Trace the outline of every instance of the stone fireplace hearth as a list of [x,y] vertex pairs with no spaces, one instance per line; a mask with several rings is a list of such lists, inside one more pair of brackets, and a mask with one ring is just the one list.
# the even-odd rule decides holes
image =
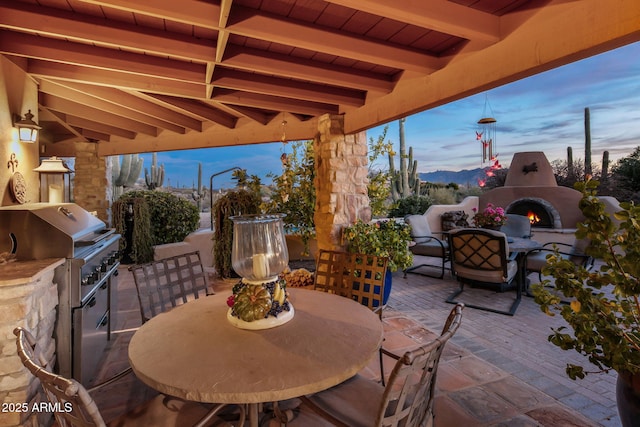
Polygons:
[[551,166],[543,152],[523,152],[514,154],[505,182],[505,186],[493,189],[481,195],[479,199],[479,207],[484,206],[488,203],[504,207],[507,212],[533,217],[532,226],[534,230],[573,233],[578,222],[582,220],[583,216],[578,207],[578,203],[581,198],[581,193],[573,189],[557,185]]

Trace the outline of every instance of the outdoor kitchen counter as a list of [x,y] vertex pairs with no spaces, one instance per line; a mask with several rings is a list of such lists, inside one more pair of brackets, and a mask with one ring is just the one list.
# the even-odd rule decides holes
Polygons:
[[0,287],[7,286],[12,286],[32,283],[40,279],[41,276],[54,269],[65,262],[65,258],[46,258],[48,259],[24,261],[15,261],[0,265]]

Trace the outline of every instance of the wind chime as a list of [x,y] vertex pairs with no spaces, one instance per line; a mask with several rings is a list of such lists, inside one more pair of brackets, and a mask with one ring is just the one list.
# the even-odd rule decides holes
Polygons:
[[484,117],[477,122],[479,126],[479,130],[476,131],[476,139],[480,141],[482,146],[482,163],[495,160],[497,153],[494,156],[496,129],[496,119],[492,117]]
[[[501,168],[496,150],[496,139],[497,121],[493,116],[493,112],[486,96],[482,118],[477,122],[478,128],[475,132],[476,134],[476,140],[480,142],[482,152],[481,161],[482,165],[486,162],[492,162],[492,164],[486,172],[487,176],[494,176],[494,170]],[[486,180],[482,180],[478,183],[483,186]]]

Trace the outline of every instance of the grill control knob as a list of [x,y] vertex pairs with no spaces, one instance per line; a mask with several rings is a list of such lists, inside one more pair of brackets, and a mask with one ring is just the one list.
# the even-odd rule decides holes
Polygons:
[[82,278],[81,282],[81,286],[86,286],[90,284],[89,281],[89,277],[86,277]]

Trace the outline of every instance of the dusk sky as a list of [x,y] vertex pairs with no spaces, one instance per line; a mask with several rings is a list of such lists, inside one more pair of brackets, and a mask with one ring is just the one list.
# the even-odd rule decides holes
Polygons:
[[[418,160],[419,172],[471,169],[490,165],[481,163],[481,144],[475,137],[477,122],[482,116],[488,100],[486,112],[497,120],[496,152],[501,165],[508,167],[514,153],[525,151],[544,151],[549,160],[566,159],[567,147],[572,146],[574,159],[584,159],[584,108],[590,108],[592,141],[592,163],[600,165],[603,151],[608,150],[612,162],[631,153],[640,143],[640,42],[604,54],[577,62],[436,108],[407,117],[405,127],[407,146],[413,146],[414,158]],[[265,184],[271,181],[265,177],[270,171],[278,175],[281,171],[280,156],[284,145],[279,142],[267,144],[188,150],[158,153],[158,162],[165,165],[166,176],[164,185],[191,187],[197,180],[198,161],[203,164],[203,185],[208,187],[210,175],[235,166],[245,168],[250,175],[259,175]],[[214,188],[228,188],[234,185],[228,173],[214,179]],[[389,123],[388,139],[398,146],[398,124],[396,121]],[[384,125],[367,131],[367,138],[378,138]],[[151,168],[151,154],[144,154],[144,168]],[[386,168],[387,160],[383,159],[381,167]],[[291,152],[291,147],[284,147],[287,153]]]

